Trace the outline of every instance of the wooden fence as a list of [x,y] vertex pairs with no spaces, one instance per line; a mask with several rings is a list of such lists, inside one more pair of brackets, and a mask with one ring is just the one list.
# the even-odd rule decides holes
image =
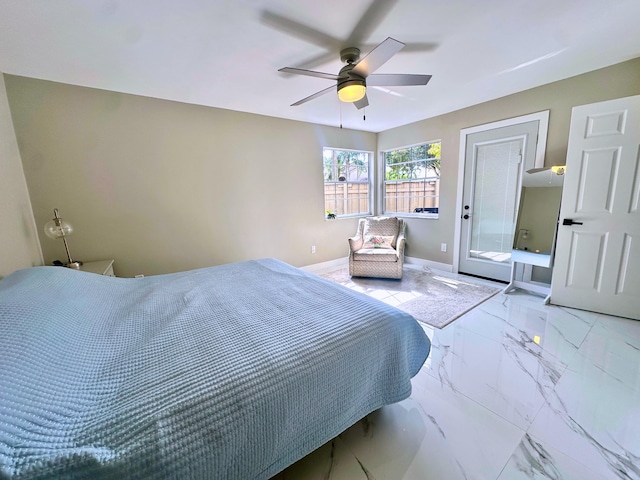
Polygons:
[[[386,184],[386,202],[385,211],[403,213],[413,213],[416,208],[430,208],[439,207],[439,180],[425,182],[421,181],[409,181]],[[325,210],[340,215],[351,214],[368,211],[369,199],[369,183],[344,183],[338,182],[325,184]]]

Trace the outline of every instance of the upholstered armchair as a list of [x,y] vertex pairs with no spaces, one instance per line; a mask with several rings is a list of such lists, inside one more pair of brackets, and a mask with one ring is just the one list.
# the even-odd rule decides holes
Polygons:
[[359,220],[357,231],[355,236],[348,239],[350,249],[349,258],[349,272],[351,276],[388,278],[401,279],[403,274],[405,239],[404,233],[405,229],[404,220],[394,217],[367,217]]

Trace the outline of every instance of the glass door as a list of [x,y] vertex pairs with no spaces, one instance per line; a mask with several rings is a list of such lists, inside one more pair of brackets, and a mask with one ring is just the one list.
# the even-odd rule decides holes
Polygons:
[[503,281],[509,281],[511,270],[511,257],[520,191],[520,182],[523,160],[526,155],[535,156],[535,143],[538,121],[475,133],[468,136],[465,164],[459,271],[465,273]]

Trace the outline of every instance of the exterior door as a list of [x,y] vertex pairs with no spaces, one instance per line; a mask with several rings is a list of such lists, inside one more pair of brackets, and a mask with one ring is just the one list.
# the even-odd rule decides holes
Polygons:
[[640,95],[573,108],[567,155],[567,162],[550,303],[636,319],[640,318]]
[[525,123],[474,133],[467,137],[465,160],[462,219],[460,243],[459,272],[508,282],[511,272],[511,255],[519,198],[523,163],[532,169],[535,159],[535,150],[539,121],[532,121]]

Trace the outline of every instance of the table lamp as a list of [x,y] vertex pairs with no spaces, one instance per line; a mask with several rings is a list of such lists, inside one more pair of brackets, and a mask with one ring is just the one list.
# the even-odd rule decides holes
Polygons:
[[68,222],[64,221],[59,215],[58,209],[54,208],[54,218],[45,224],[44,229],[45,233],[49,238],[56,239],[62,238],[68,259],[68,263],[63,264],[67,267],[77,269],[82,265],[82,261],[76,261],[72,260],[66,238],[73,233],[73,226]]

